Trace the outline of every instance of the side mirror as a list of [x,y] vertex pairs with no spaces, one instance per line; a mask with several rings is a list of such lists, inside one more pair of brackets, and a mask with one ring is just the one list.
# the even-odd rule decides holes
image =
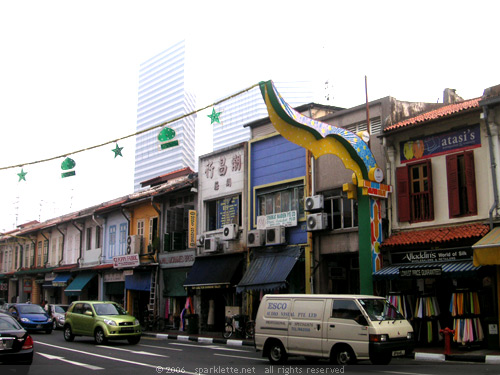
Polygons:
[[361,314],[354,319],[359,325],[366,326],[368,326],[368,322],[365,317]]
[[93,315],[92,311],[91,311],[88,310],[84,312],[84,315],[90,316],[94,316]]
[[11,313],[13,316],[17,316],[17,312],[16,311],[12,311]]

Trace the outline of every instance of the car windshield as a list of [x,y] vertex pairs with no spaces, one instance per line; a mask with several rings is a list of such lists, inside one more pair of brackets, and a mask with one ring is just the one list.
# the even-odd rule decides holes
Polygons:
[[44,314],[47,312],[39,305],[33,304],[30,304],[26,305],[17,305],[17,309],[18,309],[20,313],[25,314]]
[[97,315],[127,315],[127,312],[122,308],[118,305],[110,303],[105,303],[101,304],[95,304],[94,307],[95,311]]
[[401,320],[405,319],[403,315],[392,305],[386,300],[382,299],[360,299],[359,301],[367,313],[371,321]]
[[8,316],[4,316],[0,317],[0,331],[15,330],[23,329],[22,328],[16,320]]
[[68,307],[66,306],[55,306],[54,309],[55,312],[58,313],[64,314],[67,310]]

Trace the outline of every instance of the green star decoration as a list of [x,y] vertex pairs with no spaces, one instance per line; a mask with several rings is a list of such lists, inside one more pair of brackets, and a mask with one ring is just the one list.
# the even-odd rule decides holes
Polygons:
[[216,112],[215,109],[214,107],[211,115],[207,115],[211,120],[211,124],[213,124],[215,122],[220,124],[220,119],[219,119],[221,112]]
[[25,177],[27,173],[28,172],[24,172],[23,169],[22,169],[20,173],[17,174],[19,177],[18,183],[19,182],[22,180],[26,181]]
[[123,147],[119,147],[117,143],[116,142],[116,146],[115,149],[111,150],[115,153],[114,157],[117,158],[115,157],[120,156],[124,157],[123,156],[121,152],[122,148],[123,150]]

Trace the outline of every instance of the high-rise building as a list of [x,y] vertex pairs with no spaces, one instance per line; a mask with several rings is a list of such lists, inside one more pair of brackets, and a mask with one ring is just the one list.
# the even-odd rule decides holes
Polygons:
[[[137,132],[141,131],[165,122],[182,116],[195,110],[195,97],[186,85],[186,41],[181,41],[155,56],[140,64],[137,121]],[[134,191],[140,190],[142,182],[167,173],[187,167],[195,169],[195,125],[196,115],[191,115],[167,125],[175,131],[175,140],[179,142],[178,146],[161,149],[158,137],[163,127],[137,135],[136,140],[134,181]]]
[[[221,113],[220,118],[222,123],[213,125],[213,151],[241,142],[250,140],[250,128],[244,128],[245,124],[269,116],[266,108],[259,88],[257,87],[221,103],[215,107],[216,111]],[[298,81],[296,82],[274,82],[279,92],[287,102],[294,107],[314,101],[314,92],[312,82],[306,81]]]

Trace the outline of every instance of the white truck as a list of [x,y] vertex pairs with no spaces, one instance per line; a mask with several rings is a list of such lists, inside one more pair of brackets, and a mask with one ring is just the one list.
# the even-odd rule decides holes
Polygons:
[[272,364],[283,364],[289,355],[301,355],[310,360],[321,358],[329,359],[332,363],[340,365],[353,364],[358,360],[370,359],[373,364],[388,364],[394,356],[410,355],[414,348],[413,328],[400,312],[383,297],[364,295],[317,295],[295,294],[268,294],[263,297],[257,313],[255,329],[255,341],[256,349],[263,352],[263,356],[268,358]]

